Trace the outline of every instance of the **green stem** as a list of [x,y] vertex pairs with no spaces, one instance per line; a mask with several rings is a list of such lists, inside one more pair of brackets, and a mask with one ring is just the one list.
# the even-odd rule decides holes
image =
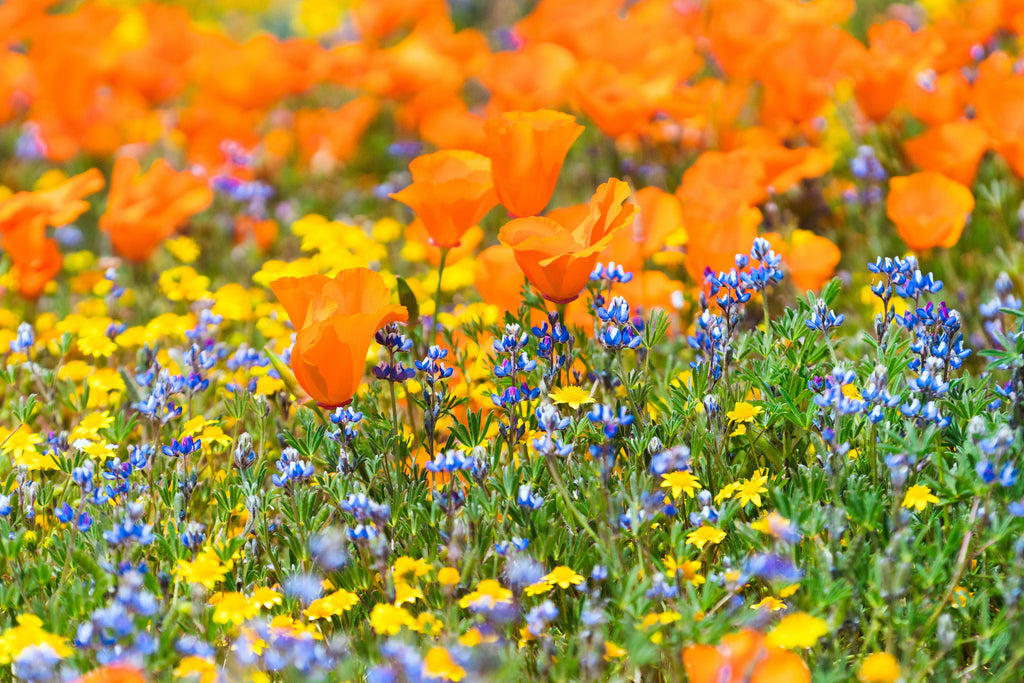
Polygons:
[[546,456],[545,459],[548,470],[556,487],[566,506],[587,534],[592,538],[594,542],[600,544],[600,540],[591,527],[585,515],[575,506],[551,456]]
[[442,247],[438,271],[438,282],[435,297],[435,303],[432,322],[433,328],[430,332],[428,344],[432,344],[435,336],[438,318],[440,311],[442,292],[442,288],[443,274],[450,247]]
[[764,357],[767,358],[771,352],[772,342],[772,336],[767,298],[767,290],[763,290],[761,294],[764,326],[765,338],[765,346]]

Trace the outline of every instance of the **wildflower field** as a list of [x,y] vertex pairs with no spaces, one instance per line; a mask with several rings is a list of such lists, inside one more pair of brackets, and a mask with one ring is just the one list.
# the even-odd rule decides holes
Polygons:
[[1024,681],[1024,310],[1024,0],[346,0],[3,0],[0,20],[0,680],[93,683],[601,681],[720,683]]

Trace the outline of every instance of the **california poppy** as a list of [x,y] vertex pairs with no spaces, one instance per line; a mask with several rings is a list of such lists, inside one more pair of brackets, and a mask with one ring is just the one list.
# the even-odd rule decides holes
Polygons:
[[977,115],[976,119],[986,130],[996,152],[1003,156],[1017,174],[1024,177],[1024,77],[1017,73],[1009,56],[1001,52],[992,55],[979,66],[974,89],[974,103]]
[[89,208],[89,203],[82,198],[97,191],[105,185],[102,175],[96,168],[72,177],[52,189],[32,192],[20,192],[0,201],[0,232],[7,232],[38,217],[47,226],[58,227],[72,222]]
[[974,121],[955,121],[933,127],[924,133],[905,142],[903,147],[911,161],[924,170],[941,173],[956,181],[969,186],[973,183],[978,166],[988,146],[989,138],[982,126]]
[[[642,270],[645,259],[660,251],[669,235],[682,227],[682,213],[680,200],[674,195],[654,186],[648,186],[635,192],[634,200],[638,207],[638,211],[629,228],[618,233],[601,255],[599,261],[604,262],[613,261],[627,270],[636,271]],[[549,216],[565,224],[550,212]]]
[[297,381],[310,397],[323,407],[333,409],[348,404],[357,391],[363,375],[368,350],[376,332],[387,324],[406,321],[409,315],[403,306],[390,303],[391,292],[380,274],[366,268],[354,268],[340,271],[333,279],[324,275],[278,278],[269,285],[283,306],[296,331],[296,339],[291,355],[291,367]]
[[893,177],[890,181],[890,191],[886,203],[887,215],[895,223],[899,235],[911,249],[922,250],[940,246],[951,247],[957,243],[965,226],[967,218],[974,207],[974,198],[967,187],[936,172],[926,171],[907,176]]
[[529,110],[559,106],[566,98],[566,84],[578,64],[572,53],[564,47],[549,43],[528,44],[522,50],[501,52],[486,56],[477,78],[491,93],[489,107],[496,113],[513,110]]
[[347,162],[355,153],[365,131],[377,114],[378,106],[375,99],[371,97],[361,97],[350,102],[336,110],[328,109],[306,109],[298,111],[295,118],[295,130],[303,160],[313,166],[315,170],[325,169],[330,170],[340,163]]
[[178,226],[190,217],[208,207],[213,200],[213,193],[204,181],[188,171],[176,172],[165,159],[158,159],[146,173],[140,175],[140,165],[137,159],[121,156],[114,165],[106,211],[100,220],[100,228],[109,234],[114,248],[120,255],[134,262],[142,262],[148,259],[158,246],[175,231]]
[[798,229],[793,232],[788,249],[783,257],[789,268],[794,284],[799,291],[817,290],[832,277],[841,257],[841,253],[838,247],[826,237],[812,233],[811,231]]
[[62,265],[62,257],[57,241],[45,236],[45,224],[38,219],[19,225],[3,234],[2,247],[12,260],[12,271],[16,278],[20,295],[26,299],[35,300],[41,295],[46,285],[60,272]]
[[432,244],[441,247],[457,246],[465,232],[478,223],[498,201],[491,180],[491,164],[486,156],[463,150],[445,150],[418,157],[409,164],[414,183],[402,190],[389,196],[404,203],[414,210],[428,233]]
[[894,109],[901,99],[911,75],[924,69],[935,54],[941,53],[943,47],[942,42],[935,34],[924,31],[915,32],[905,23],[896,19],[871,26],[868,31],[870,49],[865,53],[857,66],[855,91],[858,103],[865,114],[874,121],[881,121]]
[[514,250],[517,263],[531,283],[540,290],[545,298],[555,303],[567,303],[576,299],[585,286],[601,252],[620,230],[630,224],[637,209],[635,205],[626,202],[630,195],[628,184],[618,179],[611,179],[598,188],[590,202],[588,216],[572,230],[547,217],[533,217],[516,219],[506,224],[499,233],[499,240]]
[[700,645],[687,646],[681,656],[690,683],[811,683],[809,668],[800,656],[778,647],[767,647],[763,634],[747,629],[724,636],[718,646]]
[[503,245],[494,245],[481,251],[474,260],[474,276],[475,286],[482,299],[487,303],[494,305],[504,311],[516,311],[520,305],[522,287],[525,282],[524,276],[516,261],[516,257],[513,250]]
[[125,663],[113,663],[95,669],[75,679],[71,683],[145,683],[146,679],[142,671],[135,667]]
[[260,250],[264,252],[268,251],[278,236],[279,230],[277,222],[272,219],[259,219],[253,216],[240,215],[235,218],[235,243],[240,244],[252,237]]
[[571,115],[549,110],[539,110],[530,112],[509,112],[488,121],[485,125],[487,150],[492,164],[492,176],[499,201],[513,215],[519,217],[534,216],[540,213],[550,201],[568,150],[584,129]]
[[[573,103],[584,113],[609,137],[618,138],[641,130],[655,112],[655,103],[645,92],[649,82],[638,74],[621,71],[611,64],[599,61],[589,61],[581,65],[572,83]],[[669,90],[662,94],[668,96]]]
[[764,163],[756,154],[741,149],[729,152],[709,151],[702,153],[693,165],[684,173],[681,184],[676,193],[685,207],[693,202],[717,206],[715,213],[732,214],[740,207],[758,203],[767,197],[765,181],[766,175]]

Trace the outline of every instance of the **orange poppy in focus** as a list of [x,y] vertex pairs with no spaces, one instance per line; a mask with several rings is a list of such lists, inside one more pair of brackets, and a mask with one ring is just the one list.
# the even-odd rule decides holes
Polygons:
[[617,179],[611,179],[598,188],[590,202],[588,216],[571,230],[548,217],[519,218],[508,223],[499,231],[499,240],[514,250],[517,263],[531,283],[540,290],[545,298],[557,304],[563,304],[575,300],[584,288],[597,262],[599,255],[619,231],[631,223],[637,207],[626,201],[630,195],[629,184]]
[[718,646],[696,645],[686,647],[682,654],[683,663],[690,683],[810,683],[811,677],[807,665],[799,655],[777,647],[766,647],[763,634],[747,629],[723,637]]
[[486,145],[492,165],[492,176],[499,201],[513,215],[519,217],[535,216],[543,210],[551,199],[564,161],[569,149],[584,129],[571,115],[549,110],[539,110],[530,112],[509,112],[488,121],[485,125]]
[[498,201],[491,179],[491,162],[486,156],[463,150],[445,150],[418,157],[409,163],[414,183],[390,197],[407,205],[414,210],[430,237],[431,244],[440,247],[458,246],[463,235],[483,218]]
[[140,175],[140,165],[137,159],[121,156],[114,165],[106,211],[100,220],[100,229],[109,234],[114,248],[122,257],[137,263],[148,260],[157,247],[184,221],[208,207],[213,199],[213,193],[204,181],[187,171],[176,172],[165,159],[158,159],[146,173]]
[[332,409],[346,405],[352,400],[362,379],[367,353],[377,331],[387,324],[408,321],[408,312],[403,306],[390,303],[391,292],[380,274],[366,268],[354,268],[340,271],[333,279],[320,274],[299,278],[283,277],[271,282],[271,289],[283,306],[296,331],[296,340],[291,353],[291,367],[297,381],[304,391],[323,408]]
[[925,170],[938,172],[968,186],[972,184],[979,164],[988,146],[989,138],[982,126],[974,121],[956,121],[934,127],[922,134],[905,142],[903,147],[911,161]]
[[72,683],[145,683],[146,679],[142,671],[136,667],[123,663],[115,663],[100,667],[75,679]]
[[969,189],[962,184],[936,172],[927,171],[907,176],[893,177],[890,181],[890,191],[886,203],[887,215],[895,223],[899,235],[911,249],[922,250],[938,247],[952,247],[957,243],[965,226],[967,218],[974,207],[974,199]]

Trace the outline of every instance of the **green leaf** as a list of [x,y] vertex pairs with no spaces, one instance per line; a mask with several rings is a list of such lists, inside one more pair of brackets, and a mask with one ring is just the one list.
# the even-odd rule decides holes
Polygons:
[[418,325],[420,313],[419,305],[414,293],[404,278],[397,276],[397,287],[400,304],[404,306],[408,312],[408,325],[414,327]]

